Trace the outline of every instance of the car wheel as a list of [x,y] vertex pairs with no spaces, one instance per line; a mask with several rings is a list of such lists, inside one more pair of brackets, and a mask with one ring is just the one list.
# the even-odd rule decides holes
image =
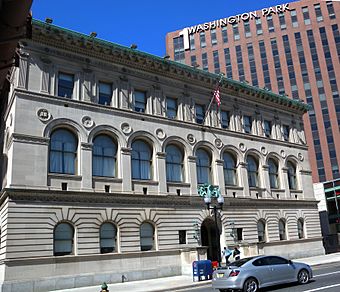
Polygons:
[[256,279],[254,278],[248,278],[245,282],[243,286],[243,292],[254,292],[258,291],[258,283]]
[[309,274],[307,270],[303,269],[304,270],[300,270],[298,274],[298,283],[300,284],[304,284],[308,283],[310,279]]

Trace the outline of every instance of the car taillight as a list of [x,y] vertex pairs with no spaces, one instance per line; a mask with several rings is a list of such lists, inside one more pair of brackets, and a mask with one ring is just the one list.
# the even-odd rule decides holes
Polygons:
[[237,275],[241,272],[238,270],[234,270],[230,272],[229,277],[239,276]]

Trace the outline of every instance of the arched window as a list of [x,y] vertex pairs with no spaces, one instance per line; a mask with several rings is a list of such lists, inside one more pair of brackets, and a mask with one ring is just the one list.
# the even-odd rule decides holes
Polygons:
[[280,240],[285,240],[287,239],[286,226],[286,221],[284,219],[280,219],[279,222],[279,234]]
[[279,187],[279,182],[278,167],[277,163],[274,159],[270,158],[268,161],[269,171],[270,187],[273,189],[278,189]]
[[60,256],[73,254],[73,248],[74,232],[74,228],[68,223],[60,223],[55,227],[54,232],[54,256]]
[[151,179],[151,175],[152,155],[152,151],[147,143],[141,140],[137,140],[132,143],[132,179],[148,180]]
[[105,135],[99,135],[94,139],[93,144],[93,161],[92,165],[93,171],[93,176],[114,177],[116,176],[116,157],[117,147],[113,140],[109,136]]
[[146,251],[154,249],[154,228],[152,224],[145,222],[140,226],[140,237],[141,251]]
[[298,189],[297,188],[296,177],[296,169],[295,165],[291,162],[290,161],[287,163],[288,173],[288,177],[289,189],[294,190]]
[[304,220],[301,218],[299,218],[297,222],[298,236],[299,239],[303,239],[305,237],[304,232]]
[[223,155],[224,165],[224,176],[225,184],[228,185],[235,185],[237,184],[236,167],[236,162],[233,156],[229,153],[225,152]]
[[58,129],[51,134],[50,141],[50,155],[49,160],[50,164],[49,167],[49,171],[52,173],[75,174],[77,157],[77,140],[73,133],[65,129]]
[[257,224],[258,236],[258,241],[261,242],[266,242],[266,225],[264,220],[259,220]]
[[249,187],[257,187],[259,186],[258,181],[258,166],[257,162],[254,157],[250,156],[248,156],[247,159],[247,165],[248,177],[248,181]]
[[110,253],[115,251],[116,249],[116,239],[117,231],[116,227],[112,223],[106,222],[101,225],[100,230],[100,252],[103,253]]
[[211,160],[209,155],[206,151],[202,149],[198,149],[196,154],[197,158],[197,178],[198,184],[210,183],[211,181]]
[[183,178],[183,156],[181,151],[177,146],[173,145],[168,145],[166,148],[166,169],[167,181],[172,182],[182,182]]

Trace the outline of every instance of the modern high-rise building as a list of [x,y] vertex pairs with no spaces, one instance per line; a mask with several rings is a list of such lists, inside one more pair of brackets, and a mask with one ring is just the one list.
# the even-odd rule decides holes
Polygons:
[[[310,105],[311,110],[304,117],[305,128],[314,182],[329,181],[340,177],[339,169],[340,161],[340,99],[339,95],[340,77],[340,36],[339,32],[340,24],[340,1],[328,1],[304,0],[265,8],[261,10],[248,12],[191,26],[167,34],[166,42],[167,52],[171,59],[205,70],[216,73],[224,73],[226,77],[254,85],[294,99],[301,99]],[[227,105],[222,96],[222,102],[221,111]]]

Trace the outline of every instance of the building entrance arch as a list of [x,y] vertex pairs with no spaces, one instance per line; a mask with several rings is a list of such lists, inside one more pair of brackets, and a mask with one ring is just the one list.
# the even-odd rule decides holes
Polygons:
[[217,232],[216,231],[216,225],[214,220],[210,217],[208,217],[202,222],[201,227],[201,240],[202,246],[206,246],[208,247],[207,252],[207,259],[213,261],[218,261],[218,251],[219,237]]

